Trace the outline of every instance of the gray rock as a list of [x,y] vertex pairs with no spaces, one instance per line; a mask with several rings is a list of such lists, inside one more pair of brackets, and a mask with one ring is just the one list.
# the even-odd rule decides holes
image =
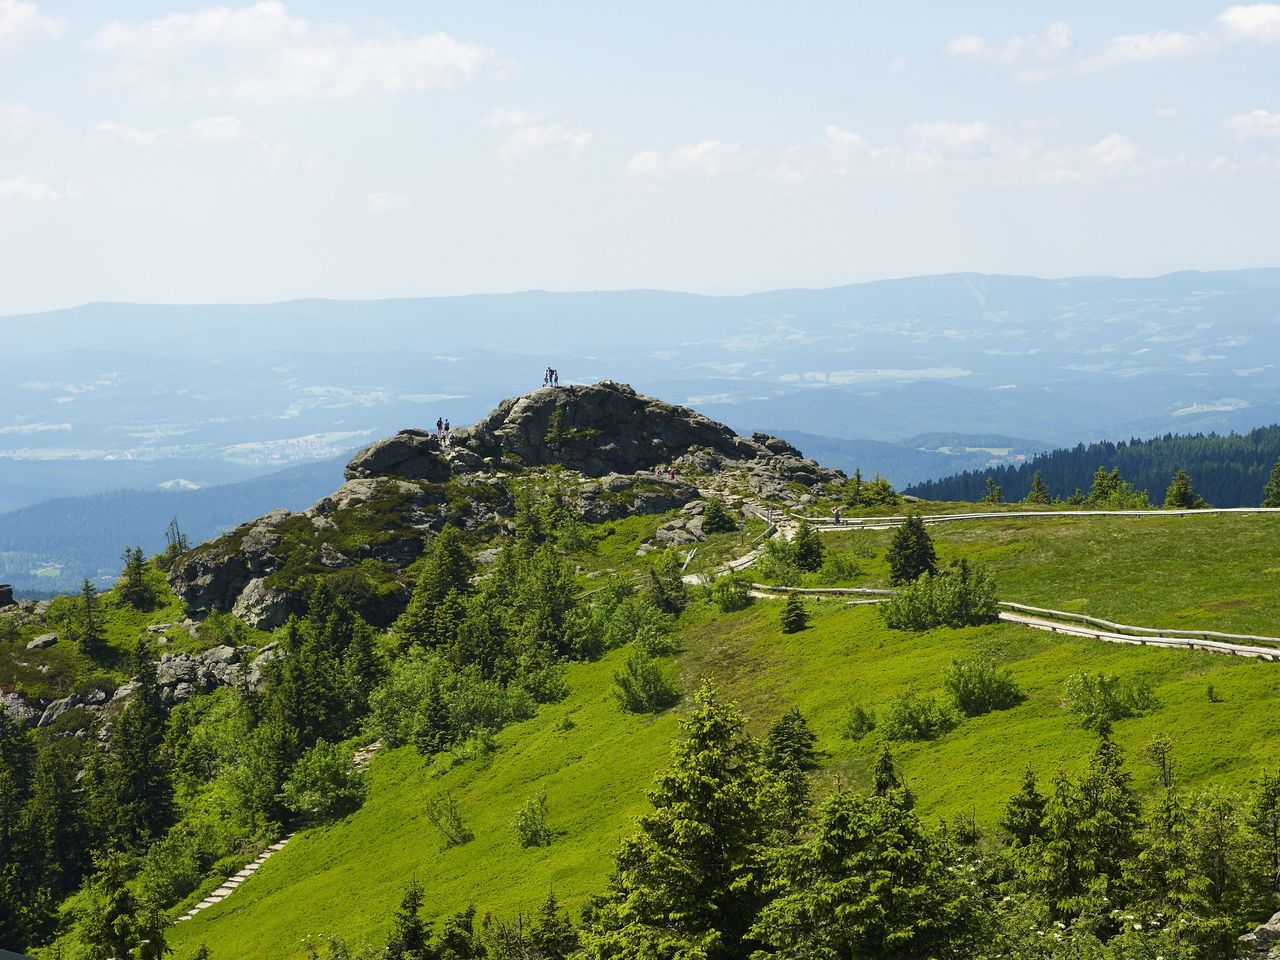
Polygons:
[[112,697],[112,702],[124,700],[130,697],[137,688],[137,681],[130,680],[117,688]]
[[81,703],[81,699],[78,694],[73,693],[67,697],[52,702],[46,707],[36,726],[43,728],[53,723],[66,713]]
[[420,430],[404,430],[391,438],[378,441],[360,451],[347,466],[345,476],[349,480],[391,475],[408,479],[442,482],[450,478],[452,470],[440,440],[435,434]]
[[28,703],[21,695],[15,692],[0,692],[0,709],[8,715],[15,722],[22,725],[30,724],[36,721],[41,712]]
[[176,626],[174,623],[162,623],[146,626],[145,631],[149,634],[157,634],[162,633]]
[[1240,937],[1239,941],[1249,947],[1249,956],[1262,960],[1269,957],[1274,956],[1272,949],[1275,944],[1280,941],[1280,912],[1276,912],[1266,923],[1259,926],[1251,932]]
[[204,652],[200,657],[206,664],[233,665],[239,663],[241,656],[240,651],[231,645],[223,644],[212,648]]
[[30,650],[47,648],[55,644],[58,640],[58,634],[51,632],[38,636],[27,643],[26,649]]
[[292,609],[293,599],[286,593],[268,588],[263,578],[255,578],[248,583],[233,605],[231,612],[251,626],[261,629],[268,630],[281,626],[287,621]]

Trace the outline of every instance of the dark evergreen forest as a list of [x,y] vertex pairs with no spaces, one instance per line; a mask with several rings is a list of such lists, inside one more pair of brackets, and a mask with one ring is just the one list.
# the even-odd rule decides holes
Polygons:
[[1280,424],[1243,433],[1179,435],[1168,434],[1149,440],[1132,439],[1121,443],[1101,442],[1040,454],[1025,464],[965,472],[912,486],[904,492],[930,500],[975,501],[983,497],[988,476],[1003,489],[1005,501],[1021,501],[1029,491],[1032,475],[1039,470],[1051,496],[1067,499],[1078,488],[1087,493],[1099,465],[1116,470],[1138,490],[1145,490],[1156,505],[1161,502],[1173,476],[1180,467],[1190,473],[1196,492],[1215,507],[1259,506],[1267,479],[1280,454]]

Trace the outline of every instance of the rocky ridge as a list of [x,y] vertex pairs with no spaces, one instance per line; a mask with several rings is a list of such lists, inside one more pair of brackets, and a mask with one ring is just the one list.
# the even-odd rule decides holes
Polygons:
[[[304,512],[274,511],[190,552],[171,574],[171,583],[194,617],[229,611],[261,629],[278,626],[300,607],[293,587],[305,574],[337,575],[343,593],[374,623],[389,624],[408,601],[409,587],[402,573],[448,521],[484,539],[508,532],[516,508],[510,479],[538,468],[560,468],[570,488],[569,501],[589,523],[682,508],[699,500],[708,485],[732,472],[749,493],[784,505],[799,503],[806,487],[843,481],[843,474],[819,466],[786,441],[761,434],[744,437],[691,409],[641,395],[626,385],[605,381],[593,385],[546,388],[503,402],[475,426],[454,431],[448,439],[424,430],[409,429],[362,449],[347,465],[343,487]],[[664,542],[698,539],[696,516],[689,514]]]

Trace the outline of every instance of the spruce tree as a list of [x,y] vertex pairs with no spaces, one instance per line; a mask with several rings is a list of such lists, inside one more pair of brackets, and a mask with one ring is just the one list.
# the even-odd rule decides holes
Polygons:
[[1183,510],[1204,508],[1208,506],[1204,499],[1196,494],[1192,486],[1191,478],[1183,468],[1179,468],[1173,478],[1166,492],[1163,507],[1167,509]]
[[567,960],[577,950],[579,943],[578,933],[566,912],[561,910],[553,888],[533,919],[529,935],[529,945],[540,960]]
[[762,760],[764,767],[777,777],[782,787],[784,796],[784,827],[793,834],[798,831],[809,815],[810,792],[806,772],[816,766],[816,736],[799,710],[793,707],[771,725],[762,743]]
[[86,577],[83,578],[77,606],[75,628],[80,649],[90,656],[94,656],[100,649],[104,643],[103,628],[100,612],[100,600],[97,587]]
[[863,505],[864,484],[861,469],[856,467],[854,473],[852,480],[852,491],[849,501],[849,505],[856,507]]
[[787,634],[791,634],[804,630],[808,623],[808,617],[799,595],[791,592],[787,597],[781,613],[780,622],[782,631]]
[[937,558],[932,540],[919,513],[913,513],[894,531],[887,553],[891,585],[898,586],[913,582],[926,573],[937,573]]
[[990,504],[1000,504],[1004,502],[1002,487],[996,483],[992,477],[988,476],[985,479],[985,490],[980,502]]
[[146,582],[146,559],[141,547],[136,547],[124,550],[123,557],[124,567],[116,591],[122,602],[138,610],[146,610],[149,606],[150,592]]
[[1044,482],[1041,471],[1037,469],[1032,475],[1029,492],[1023,501],[1024,504],[1033,505],[1045,505],[1051,502],[1050,492]]
[[808,572],[815,572],[822,567],[825,550],[819,536],[806,521],[801,521],[794,540],[791,545],[792,561],[798,569]]
[[1263,497],[1261,505],[1265,507],[1280,508],[1280,459],[1277,460],[1263,489]]
[[1016,848],[1027,846],[1043,835],[1043,825],[1046,803],[1044,796],[1038,792],[1035,773],[1029,769],[1024,774],[1021,791],[1006,804],[1005,813],[1000,825],[1009,834],[1012,846]]
[[441,637],[441,629],[447,629],[448,624],[442,624],[435,611],[446,601],[451,592],[461,597],[470,592],[474,565],[463,549],[457,530],[448,524],[432,541],[425,552],[421,570],[408,606],[395,623],[393,632],[403,648],[416,641],[425,645],[437,645],[448,642],[452,637]]
[[659,777],[650,797],[654,809],[639,820],[639,832],[621,844],[607,894],[596,903],[583,937],[583,958],[695,957],[720,960],[749,956],[753,943],[748,933],[763,899],[763,846],[773,829],[763,797],[768,775],[760,766],[756,745],[746,734],[743,718],[733,707],[721,701],[710,684],[703,684],[668,768]]
[[723,502],[719,498],[713,497],[706,501],[703,517],[702,530],[705,534],[712,534],[733,532],[738,529],[737,524],[727,510]]
[[386,960],[434,960],[434,953],[430,947],[429,928],[420,916],[424,900],[422,888],[416,880],[412,880],[406,889],[399,908],[392,919],[392,927],[383,956]]
[[966,871],[953,865],[955,855],[946,844],[932,837],[909,810],[883,797],[840,789],[823,803],[814,834],[786,857],[775,885],[778,895],[763,909],[751,933],[772,949],[755,955],[786,960],[811,960],[816,957],[868,960],[910,960],[965,955],[978,901]]
[[74,891],[88,865],[88,828],[84,814],[84,797],[77,779],[79,772],[75,744],[66,740],[52,741],[41,751],[36,765],[31,795],[24,812],[22,824],[27,849],[25,881],[55,904]]
[[166,715],[160,697],[155,664],[150,660],[148,643],[140,641],[134,655],[135,690],[111,733],[110,756],[106,773],[105,817],[113,841],[126,849],[138,847],[160,834],[171,822],[173,810],[173,789],[170,777],[170,758],[165,745]]

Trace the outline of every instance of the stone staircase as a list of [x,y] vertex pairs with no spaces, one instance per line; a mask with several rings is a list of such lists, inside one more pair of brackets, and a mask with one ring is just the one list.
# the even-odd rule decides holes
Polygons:
[[189,920],[202,911],[220,902],[230,895],[245,881],[250,877],[275,853],[284,848],[294,833],[267,847],[256,859],[227,880],[220,886],[178,919],[178,922]]

